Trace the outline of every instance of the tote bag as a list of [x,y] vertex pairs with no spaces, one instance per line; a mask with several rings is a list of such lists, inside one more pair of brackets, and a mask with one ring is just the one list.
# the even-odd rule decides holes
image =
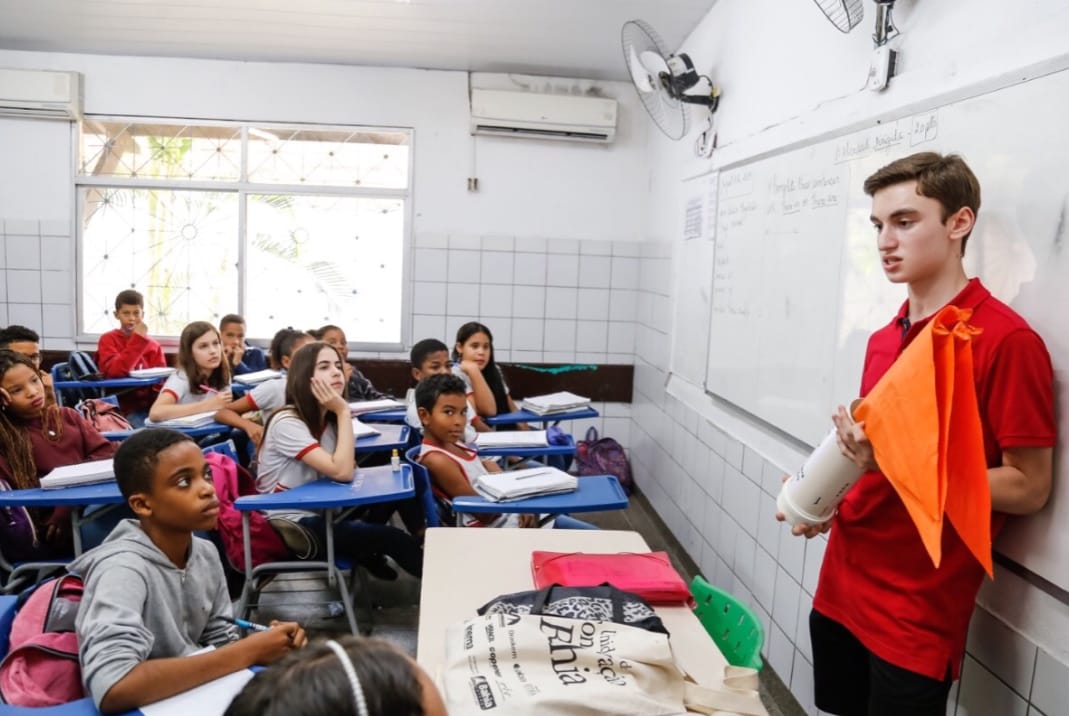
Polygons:
[[721,688],[706,688],[687,681],[674,659],[668,635],[610,622],[599,622],[546,615],[498,614],[473,618],[448,628],[446,636],[446,659],[442,677],[444,694],[451,716],[483,716],[501,714],[512,716],[672,716],[693,712],[726,716],[758,716],[766,713],[757,694],[756,671],[729,666]]

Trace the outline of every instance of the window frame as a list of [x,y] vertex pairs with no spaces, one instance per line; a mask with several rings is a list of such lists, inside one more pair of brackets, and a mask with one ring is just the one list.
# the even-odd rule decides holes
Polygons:
[[[410,127],[216,120],[152,116],[86,115],[85,120],[134,124],[149,123],[182,126],[200,126],[239,127],[241,146],[240,178],[236,181],[188,180],[94,176],[82,174],[82,120],[72,123],[72,205],[75,209],[72,225],[75,248],[74,284],[75,340],[78,344],[96,344],[101,334],[87,333],[83,325],[83,242],[84,188],[89,187],[170,190],[197,190],[236,194],[238,199],[238,305],[235,312],[245,316],[249,299],[246,276],[248,239],[247,234],[248,195],[274,194],[360,198],[385,198],[403,201],[400,309],[400,333],[398,342],[375,343],[349,340],[349,352],[400,352],[411,343],[412,293],[411,289],[412,257],[413,190],[415,171],[415,129]],[[267,183],[248,182],[249,128],[273,130],[355,131],[405,133],[408,138],[407,186],[395,188]],[[165,347],[177,347],[178,335],[152,335]],[[250,338],[248,343],[266,348],[271,337]]]

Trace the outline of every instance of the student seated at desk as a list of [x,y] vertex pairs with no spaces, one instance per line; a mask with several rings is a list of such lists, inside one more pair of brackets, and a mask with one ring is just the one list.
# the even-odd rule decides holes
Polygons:
[[[102,545],[82,555],[69,568],[83,578],[85,587],[76,622],[83,679],[95,704],[104,713],[123,712],[166,698],[252,665],[271,663],[306,644],[305,631],[295,622],[273,622],[270,629],[239,639],[237,629],[227,620],[233,615],[222,566],[214,545],[193,535],[193,531],[215,529],[219,509],[210,471],[200,449],[189,437],[172,430],[152,428],[136,433],[121,444],[114,461],[118,486],[138,519],[123,521]],[[217,649],[193,655],[199,650],[210,645]]]
[[343,362],[343,369],[347,386],[347,397],[353,401],[367,401],[393,398],[379,390],[363,375],[361,371],[348,362],[348,347],[346,335],[341,328],[335,325],[329,324],[308,332],[316,339],[324,342],[338,350]]
[[[336,349],[322,342],[314,342],[304,346],[294,354],[286,380],[286,405],[273,413],[267,422],[259,453],[258,488],[262,493],[292,489],[323,476],[339,482],[353,482],[355,470],[355,444],[349,405],[344,396],[345,385],[341,359]],[[382,555],[389,556],[405,570],[417,577],[422,574],[422,551],[412,536],[396,527],[349,519],[333,524],[338,553],[360,562],[373,574],[385,579],[396,578],[396,573],[382,559]],[[275,516],[290,518],[300,530],[309,532],[318,544],[325,544],[325,520],[321,514],[294,510],[277,510]],[[294,535],[287,529],[282,537],[292,539]],[[296,546],[287,541],[292,550]]]
[[234,699],[224,716],[434,716],[447,716],[441,694],[426,673],[396,646],[383,639],[346,636],[337,639],[314,643],[302,652],[293,654],[255,676]]
[[[452,370],[450,362],[449,349],[442,341],[432,338],[427,338],[416,343],[411,350],[410,355],[412,377],[416,384],[432,374],[451,374]],[[478,415],[469,400],[463,441],[470,444],[475,440],[477,432],[486,432],[490,430]],[[406,395],[406,423],[412,428],[422,431],[422,423],[419,417],[415,396],[415,388],[410,388]]]
[[[39,488],[41,477],[57,467],[110,458],[115,453],[115,446],[105,438],[75,410],[47,403],[46,390],[33,361],[22,354],[0,349],[0,480],[10,489]],[[23,512],[29,519],[19,521],[10,514],[0,521],[0,548],[8,561],[42,560],[70,556],[72,552],[70,508],[57,507],[50,509],[34,509]],[[98,544],[111,526],[95,520],[86,524],[82,534],[86,544]]]
[[[502,470],[493,460],[481,460],[476,452],[461,443],[466,421],[467,401],[464,383],[457,376],[437,374],[426,378],[416,387],[416,400],[424,434],[419,460],[429,470],[433,489],[437,497],[447,500],[462,496],[478,496],[472,483],[478,476]],[[469,527],[538,527],[538,514],[459,514],[462,525]],[[565,515],[557,515],[553,527],[563,529],[598,529],[592,525]]]
[[284,328],[276,333],[270,345],[269,352],[273,368],[278,370],[283,374],[278,378],[267,380],[257,385],[243,396],[220,409],[214,418],[217,422],[242,430],[257,447],[261,444],[264,429],[262,424],[246,417],[247,413],[258,411],[261,416],[269,416],[272,411],[286,404],[285,391],[286,375],[293,353],[314,339],[310,334],[291,328]]
[[[105,378],[118,378],[127,377],[133,369],[166,367],[166,359],[160,344],[148,336],[148,329],[144,321],[144,298],[137,290],[127,289],[116,295],[114,316],[120,323],[120,328],[101,335],[98,341],[97,361],[99,369]],[[120,408],[135,427],[140,427],[156,397],[158,385],[122,393],[119,398]]]
[[494,357],[493,338],[489,328],[479,322],[470,322],[461,326],[458,330],[452,356],[455,363],[451,371],[464,381],[467,394],[477,411],[479,416],[488,417],[516,411],[516,407],[511,398],[508,387]]
[[220,409],[231,403],[230,380],[230,366],[224,358],[220,335],[213,325],[204,321],[196,321],[187,325],[181,333],[177,358],[177,371],[168,377],[149,412],[149,417],[154,423]]
[[257,347],[248,345],[245,341],[246,324],[242,316],[235,314],[227,314],[220,320],[219,329],[223,344],[224,354],[231,370],[233,376],[265,370],[267,366],[267,360],[263,350]]
[[46,402],[53,405],[56,401],[52,378],[48,371],[41,370],[41,352],[39,343],[40,339],[39,335],[31,329],[18,325],[9,325],[7,328],[0,330],[0,350],[9,350],[25,355],[31,359],[46,390]]

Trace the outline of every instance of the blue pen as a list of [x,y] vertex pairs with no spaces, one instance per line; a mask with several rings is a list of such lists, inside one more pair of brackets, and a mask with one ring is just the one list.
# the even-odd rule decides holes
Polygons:
[[269,631],[270,627],[242,619],[226,617],[221,617],[226,621],[231,623],[241,628],[252,631]]

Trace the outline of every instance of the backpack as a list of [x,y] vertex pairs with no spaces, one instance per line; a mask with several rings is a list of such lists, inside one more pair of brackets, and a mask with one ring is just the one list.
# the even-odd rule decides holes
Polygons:
[[[211,466],[214,484],[219,505],[217,528],[228,562],[237,570],[245,570],[244,546],[242,532],[242,513],[234,507],[234,501],[241,496],[259,494],[252,475],[228,456],[215,452],[205,454],[205,461]],[[290,553],[278,532],[273,528],[264,513],[252,510],[249,514],[251,551],[253,566],[290,557]]]
[[25,593],[26,598],[15,615],[10,632],[10,650],[0,665],[0,697],[5,703],[29,707],[44,707],[68,703],[85,696],[78,656],[78,643],[74,624],[83,591],[82,579],[72,574],[39,584]]
[[585,439],[577,442],[575,459],[580,476],[608,474],[615,476],[625,491],[629,495],[633,492],[634,486],[630,464],[623,447],[613,438],[599,438],[596,427],[589,427]]
[[69,353],[67,362],[69,370],[73,380],[86,381],[92,381],[101,380],[103,376],[92,357],[87,352],[75,350]]
[[87,398],[78,403],[75,409],[99,432],[129,431],[133,430],[133,426],[120,412],[118,406],[106,400],[98,398]]
[[[34,551],[39,545],[36,527],[27,509],[22,506],[2,506],[0,510],[0,542],[3,546],[4,556],[8,562],[15,563],[34,559]],[[10,484],[4,479],[0,477],[0,492],[12,490]]]

